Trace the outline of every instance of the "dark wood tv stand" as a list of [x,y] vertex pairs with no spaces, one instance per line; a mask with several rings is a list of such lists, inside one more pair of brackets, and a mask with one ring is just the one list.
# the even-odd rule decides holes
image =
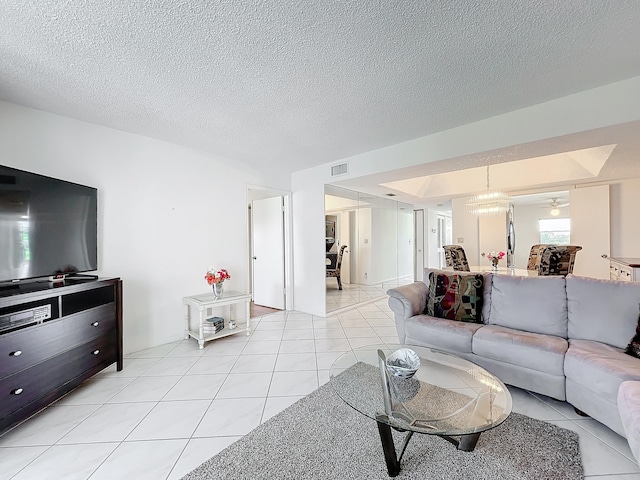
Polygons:
[[[123,369],[122,327],[122,281],[118,278],[66,280],[63,284],[51,284],[47,282],[34,282],[21,284],[13,288],[0,290],[0,434],[11,428],[66,394],[88,378],[114,363],[119,371]],[[50,312],[50,319],[23,320],[31,318],[32,312],[42,313],[43,309]],[[23,311],[14,322],[10,323],[7,316]]]

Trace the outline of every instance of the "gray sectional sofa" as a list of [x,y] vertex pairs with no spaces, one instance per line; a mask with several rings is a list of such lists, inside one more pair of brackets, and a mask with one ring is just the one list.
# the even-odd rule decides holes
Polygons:
[[[467,359],[485,368],[500,378],[504,383],[566,401],[628,439],[637,459],[640,454],[640,424],[630,425],[629,421],[640,421],[640,405],[628,398],[640,399],[640,359],[623,353],[636,331],[640,299],[640,283],[609,281],[573,276],[519,277],[485,272],[481,323],[470,323],[433,317],[425,314],[430,272],[467,275],[478,274],[425,269],[424,281],[388,290],[389,305],[394,313],[397,332],[402,344],[424,346],[452,353]],[[629,382],[628,390],[636,394],[619,397],[620,385]]]

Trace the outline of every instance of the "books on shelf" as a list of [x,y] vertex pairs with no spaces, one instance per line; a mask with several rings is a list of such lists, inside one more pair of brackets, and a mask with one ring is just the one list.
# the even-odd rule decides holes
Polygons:
[[214,334],[224,329],[224,319],[221,317],[211,317],[213,318],[206,319],[203,325],[203,333]]

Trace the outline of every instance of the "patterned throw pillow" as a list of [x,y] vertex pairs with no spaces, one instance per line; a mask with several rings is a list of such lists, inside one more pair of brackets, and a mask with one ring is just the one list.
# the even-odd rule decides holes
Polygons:
[[[625,351],[626,354],[633,356],[640,359],[640,312],[638,318],[638,322],[635,335],[627,347]],[[640,303],[639,305],[639,311],[640,309]]]
[[429,276],[429,290],[427,302],[426,314],[435,317],[466,322],[481,323],[482,301],[484,278],[482,274],[461,275],[431,272]]

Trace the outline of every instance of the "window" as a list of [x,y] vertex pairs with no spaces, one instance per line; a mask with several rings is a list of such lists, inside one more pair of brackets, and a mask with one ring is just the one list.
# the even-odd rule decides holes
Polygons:
[[554,218],[550,219],[539,219],[540,244],[570,245],[570,218]]

